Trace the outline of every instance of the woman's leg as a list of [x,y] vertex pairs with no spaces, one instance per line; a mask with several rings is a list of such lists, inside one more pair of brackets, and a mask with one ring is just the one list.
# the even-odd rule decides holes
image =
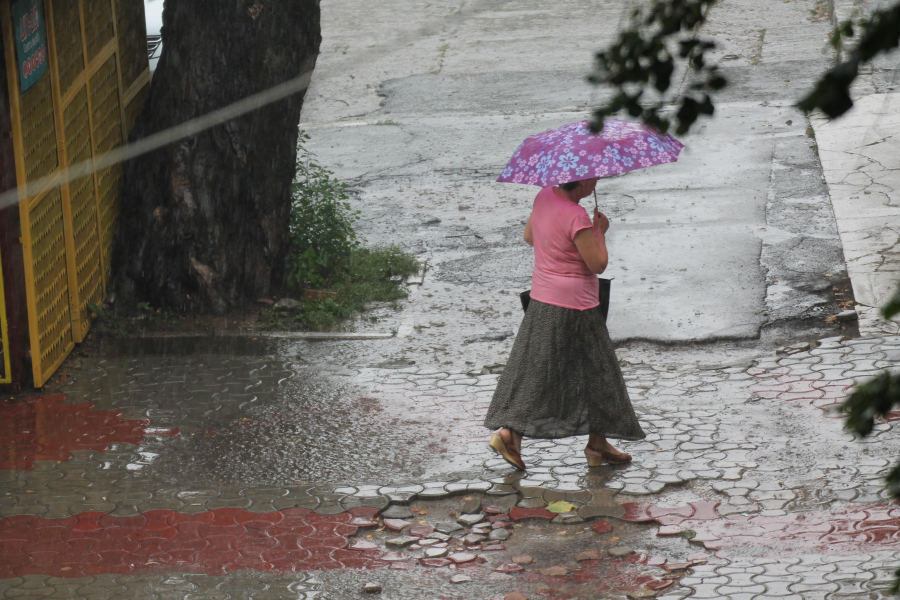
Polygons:
[[598,454],[604,452],[615,457],[629,457],[631,456],[618,450],[603,436],[595,434],[590,434],[587,445],[585,449],[585,453],[594,453]]
[[516,454],[521,455],[521,443],[522,435],[508,428],[503,427],[499,430],[498,434],[510,451],[515,451]]
[[521,435],[509,428],[504,427],[493,434],[489,443],[490,447],[502,456],[506,461],[522,471],[526,470],[526,466],[522,460],[520,452],[521,446]]

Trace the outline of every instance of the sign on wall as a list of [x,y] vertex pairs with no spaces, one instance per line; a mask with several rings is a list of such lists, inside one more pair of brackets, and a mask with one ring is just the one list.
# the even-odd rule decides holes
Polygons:
[[47,67],[47,59],[46,38],[41,0],[18,0],[12,4],[12,17],[15,29],[16,44],[20,78],[22,93],[41,78]]

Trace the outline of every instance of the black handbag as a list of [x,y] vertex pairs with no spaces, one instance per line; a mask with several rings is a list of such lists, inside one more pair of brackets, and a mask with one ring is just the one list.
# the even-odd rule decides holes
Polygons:
[[[599,292],[599,307],[605,320],[606,322],[609,308],[611,280],[604,278],[598,278]],[[530,302],[530,289],[520,293],[520,300],[522,305],[523,311],[527,311],[528,306]]]

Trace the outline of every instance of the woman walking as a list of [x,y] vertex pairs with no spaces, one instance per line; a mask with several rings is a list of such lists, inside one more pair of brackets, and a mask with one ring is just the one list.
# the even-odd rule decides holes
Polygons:
[[632,407],[599,304],[597,275],[605,271],[608,261],[605,234],[609,227],[609,220],[595,208],[593,223],[579,201],[594,192],[598,178],[591,178],[541,189],[535,200],[532,213],[525,226],[524,240],[534,247],[535,260],[530,301],[505,369],[500,378],[485,420],[485,426],[497,432],[492,435],[490,446],[520,471],[526,468],[520,454],[522,437],[553,439],[586,434],[590,436],[584,450],[589,466],[598,466],[604,462],[617,464],[630,462],[633,457],[614,448],[607,439],[637,440],[645,437]]

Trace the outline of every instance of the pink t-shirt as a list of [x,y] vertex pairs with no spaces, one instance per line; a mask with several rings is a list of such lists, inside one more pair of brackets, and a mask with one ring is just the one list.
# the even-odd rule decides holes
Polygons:
[[587,267],[574,242],[576,232],[586,228],[592,228],[592,222],[585,208],[556,194],[551,187],[544,187],[535,198],[531,219],[535,264],[532,277],[531,298],[541,302],[562,307],[583,310],[593,308],[599,305],[597,276]]

